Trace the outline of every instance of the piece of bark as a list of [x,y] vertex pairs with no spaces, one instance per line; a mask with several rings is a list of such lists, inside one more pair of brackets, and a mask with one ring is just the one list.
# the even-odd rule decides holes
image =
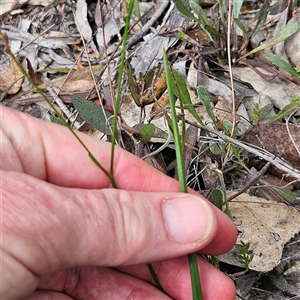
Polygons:
[[[300,148],[300,129],[298,126],[290,124],[288,126],[290,133],[287,129],[286,124],[282,123],[277,124],[262,124],[258,125],[246,134],[243,141],[261,148],[266,150],[271,153],[289,162],[294,169],[300,170],[300,156],[298,152]],[[277,168],[272,165],[269,170],[270,173],[280,178],[285,174]],[[294,179],[290,177],[284,177],[284,179],[289,181]],[[294,186],[300,186],[300,183],[298,183]]]
[[[139,78],[140,73],[144,74],[150,69],[157,65],[162,59],[163,50],[167,51],[172,45],[177,42],[178,38],[159,35],[156,35],[142,46],[142,47],[137,50],[131,62],[133,69],[134,67],[136,77]],[[184,16],[177,10],[175,6],[171,2],[171,6],[165,15],[168,16],[164,22],[167,26],[179,28],[182,23],[188,24],[188,18]],[[189,8],[189,1],[183,0],[184,5]]]

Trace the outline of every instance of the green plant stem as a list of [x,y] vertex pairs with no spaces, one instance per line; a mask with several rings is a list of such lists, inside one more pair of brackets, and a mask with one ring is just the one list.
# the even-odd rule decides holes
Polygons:
[[[183,150],[184,140],[180,140],[180,136],[179,132],[178,121],[176,114],[175,104],[175,100],[174,95],[171,89],[172,85],[171,79],[171,73],[168,64],[167,56],[164,50],[163,55],[163,59],[167,85],[168,89],[168,94],[171,112],[172,120],[172,127],[175,146],[177,165],[179,184],[180,182],[180,191],[187,193],[187,189],[185,172],[185,168],[183,154]],[[192,288],[193,300],[201,300],[203,299],[197,260],[197,255],[194,253],[188,255],[188,259],[190,271]]]
[[164,67],[166,76],[166,80],[168,89],[168,94],[171,112],[172,118],[172,125],[175,148],[178,172],[178,177],[180,185],[180,191],[186,193],[187,191],[184,163],[183,156],[183,152],[182,143],[180,139],[179,129],[178,125],[178,121],[176,115],[175,102],[174,95],[171,90],[170,87],[172,86],[171,77],[171,73],[168,64],[166,53],[165,52],[163,53]]
[[147,265],[147,266],[150,272],[155,283],[157,288],[161,291],[164,292],[163,288],[157,276],[153,267],[149,262]]
[[112,176],[100,163],[86,146],[84,143],[72,128],[65,120],[61,115],[42,90],[31,78],[22,66],[16,57],[11,51],[9,46],[8,43],[7,37],[2,34],[1,27],[0,29],[0,37],[3,41],[5,46],[6,53],[11,57],[23,74],[34,88],[35,88],[36,92],[41,95],[41,96],[56,114],[57,116],[60,120],[71,132],[74,136],[87,152],[90,158],[101,170],[109,179],[112,185],[114,186],[115,184],[114,178]]
[[118,117],[119,109],[121,98],[122,84],[126,58],[126,51],[127,41],[129,30],[130,20],[131,16],[134,6],[134,0],[130,0],[127,13],[125,20],[125,27],[123,37],[121,52],[119,71],[118,76],[117,83],[116,100],[114,108],[114,116],[112,124],[112,131],[111,150],[110,173],[110,174],[113,178],[114,172],[114,159],[115,153],[116,139],[118,134],[117,131]]
[[196,253],[193,253],[188,255],[188,259],[190,272],[192,287],[192,292],[193,298],[194,300],[199,299],[203,299],[202,295],[202,291],[200,281],[200,279],[198,267],[197,257]]

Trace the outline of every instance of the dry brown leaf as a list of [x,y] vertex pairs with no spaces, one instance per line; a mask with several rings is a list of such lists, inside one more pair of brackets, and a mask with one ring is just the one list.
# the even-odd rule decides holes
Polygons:
[[164,114],[164,110],[168,110],[170,108],[169,101],[168,93],[164,93],[159,99],[157,102],[159,103],[154,103],[151,110],[150,114],[150,118],[152,119],[156,119],[162,117]]
[[229,203],[233,218],[239,232],[237,244],[241,244],[241,240],[246,243],[250,241],[250,251],[252,251],[254,255],[253,261],[250,264],[250,269],[261,272],[268,272],[278,265],[279,265],[281,258],[284,245],[300,231],[300,215],[298,211],[292,207],[284,204],[281,204],[261,198],[250,196],[247,194],[242,194]]
[[290,38],[285,42],[285,48],[286,54],[292,66],[296,67],[300,67],[300,50],[299,52],[300,46],[300,31],[298,31]]
[[[249,84],[259,93],[261,97],[268,96],[272,104],[277,108],[281,110],[290,103],[290,99],[295,95],[299,95],[299,87],[292,82],[286,82],[282,80],[276,75],[270,73],[270,69],[266,69],[265,65],[260,67],[253,64],[253,68],[247,67],[232,67],[232,71],[234,76],[238,79]],[[258,75],[257,71],[258,71],[265,76]],[[254,66],[255,68],[256,71],[254,71]],[[269,77],[269,80],[266,78]]]
[[[295,168],[300,170],[300,157],[297,150],[295,146],[300,150],[300,128],[295,125],[289,124],[289,128],[290,134],[287,130],[286,124],[282,123],[277,124],[261,124],[255,127],[245,135],[244,141],[253,145],[257,146],[266,150],[277,156],[286,160]],[[295,145],[293,144],[291,139],[293,139]]]
[[[218,128],[221,130],[223,129],[223,125],[222,124],[224,119],[229,120],[232,124],[233,122],[232,106],[224,97],[220,96],[216,96],[216,97],[218,100],[213,110],[215,115],[217,119],[218,124]],[[236,123],[240,122],[239,121],[239,116],[236,116]]]
[[0,91],[2,92],[6,92],[9,94],[15,94],[18,92],[22,85],[23,81],[23,75],[21,71],[17,65],[14,60],[11,60],[8,66],[8,67],[3,70],[0,70]]
[[87,91],[91,90],[94,86],[94,83],[92,79],[91,78],[87,78],[85,79],[81,79],[75,80],[71,82],[66,82],[63,87],[64,90],[71,92],[78,92]]
[[[167,87],[166,78],[165,72],[162,72],[158,77],[158,78],[155,83],[153,88],[151,87],[147,89],[140,99],[140,103],[142,107],[153,103],[161,97],[161,96],[165,91]],[[153,95],[154,92],[154,97]]]

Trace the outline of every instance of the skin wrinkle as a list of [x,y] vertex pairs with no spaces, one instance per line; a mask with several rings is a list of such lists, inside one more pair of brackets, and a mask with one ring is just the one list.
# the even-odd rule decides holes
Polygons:
[[[38,195],[39,191],[31,184],[31,180],[26,180],[27,178],[22,182],[20,181],[15,182],[15,190],[13,195],[9,195],[8,190],[4,188],[4,191],[8,192],[8,194],[4,196],[4,202],[12,203],[12,202],[15,197],[17,203],[14,204],[10,214],[5,214],[3,222],[3,230],[5,233],[5,225],[9,224],[13,224],[14,228],[7,228],[11,235],[6,239],[21,241],[22,245],[16,245],[15,249],[11,247],[16,258],[24,263],[24,259],[21,257],[31,257],[30,253],[34,248],[36,254],[34,259],[39,261],[38,269],[32,268],[30,267],[31,263],[27,260],[26,264],[34,274],[39,274],[43,273],[43,270],[49,269],[51,262],[44,259],[49,258],[46,254],[45,249],[52,245],[52,235],[54,238],[57,233],[53,232],[53,221],[55,221],[52,216],[48,213],[49,209],[44,206],[45,202],[40,202],[41,198],[39,197],[38,201],[34,201],[31,197],[34,192]],[[40,213],[37,220],[35,215],[32,219],[31,207],[37,207],[38,205]],[[48,235],[39,235],[38,237],[39,232],[43,232],[40,227],[45,227],[45,231]],[[25,237],[24,232],[33,232],[36,234],[31,237],[27,234]],[[15,231],[16,239],[12,239],[12,233]],[[28,255],[24,252],[27,248],[29,251]],[[10,217],[11,221],[5,221],[5,219]],[[38,224],[39,230],[34,229]],[[48,190],[46,186],[44,190]],[[58,248],[56,252],[60,252]],[[23,194],[25,190],[27,193]],[[18,196],[20,192],[22,195]],[[27,197],[23,198],[25,194]]]

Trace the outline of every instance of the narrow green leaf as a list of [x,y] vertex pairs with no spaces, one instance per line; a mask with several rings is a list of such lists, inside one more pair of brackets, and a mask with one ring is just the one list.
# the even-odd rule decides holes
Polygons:
[[95,128],[101,132],[106,134],[107,135],[111,135],[111,129],[110,131],[111,122],[106,121],[109,119],[111,120],[111,114],[105,111],[104,111],[102,107],[98,106],[92,102],[77,96],[72,96],[71,98],[74,106],[82,118],[82,119]]
[[300,75],[288,62],[277,56],[271,53],[267,52],[263,53],[263,54],[265,58],[277,67],[282,69],[296,78],[300,80]]
[[180,186],[180,192],[187,192],[186,181],[184,162],[182,145],[180,137],[178,125],[178,121],[176,113],[174,94],[174,90],[177,89],[176,84],[174,89],[174,83],[172,74],[168,64],[166,53],[164,52],[163,54],[165,74],[166,74],[166,79],[168,90],[169,101],[170,105],[172,125],[170,127],[172,131],[174,139],[176,156],[177,161],[178,175]]
[[270,187],[276,192],[284,199],[288,202],[293,205],[295,200],[298,198],[298,195],[295,193],[289,190],[284,188],[280,188],[275,186]]
[[233,126],[231,122],[229,120],[225,119],[222,121],[222,125],[224,129],[224,133],[227,135],[230,135],[232,130],[232,126]]
[[154,138],[158,138],[167,140],[169,136],[168,133],[157,127],[155,127],[155,131],[153,135]]
[[219,16],[222,24],[224,25],[225,21],[225,4],[223,0],[219,0]]
[[273,106],[272,104],[268,104],[266,105],[260,109],[259,113],[260,115],[260,120],[264,120],[271,112],[273,110]]
[[138,0],[134,0],[134,8],[133,12],[134,16],[138,18],[139,19],[141,18],[141,14],[139,2]]
[[261,8],[258,12],[255,18],[256,21],[257,19],[256,25],[252,33],[252,37],[253,35],[254,37],[261,28],[264,24],[266,20],[268,13],[269,5],[270,7],[269,1],[264,1],[264,2]]
[[200,5],[199,6],[198,1],[194,0],[190,0],[190,5],[193,11],[197,17],[199,21],[199,23],[205,25],[209,24],[208,19],[205,13],[202,9]]
[[300,107],[300,96],[294,96],[293,98],[292,96],[291,102],[287,105],[275,116],[270,120],[270,123],[272,123],[280,120],[289,116],[293,113],[297,111]]
[[274,37],[266,43],[259,46],[243,56],[243,57],[240,58],[242,59],[257,52],[265,49],[271,46],[273,46],[283,41],[284,41],[290,37],[300,29],[300,19],[299,17],[297,21],[293,18],[291,18],[285,27]]
[[213,122],[214,124],[215,129],[218,129],[217,121],[212,109],[209,97],[209,93],[207,88],[204,86],[201,85],[197,87],[197,92],[198,96],[204,107],[209,116]]
[[193,116],[199,123],[200,125],[205,126],[205,125],[201,119],[196,111],[194,106],[191,100],[190,95],[185,82],[179,73],[173,70],[171,72],[171,90],[175,95],[180,100],[183,105]]
[[224,213],[229,217],[232,219],[233,219],[232,216],[232,215],[231,211],[229,207],[227,207],[224,209]]
[[142,80],[144,81],[144,90],[145,90],[151,87],[153,83],[153,80],[155,80],[155,75],[158,74],[161,67],[159,64],[158,66],[154,67],[146,72],[146,73]]
[[64,121],[63,123],[61,119],[53,115],[50,115],[50,121],[57,124],[65,126],[65,124]]
[[140,106],[140,101],[141,93],[139,87],[134,77],[131,65],[128,62],[126,65],[126,70],[128,83],[130,91],[131,94],[137,106]]
[[235,17],[234,21],[237,26],[241,29],[244,35],[244,37],[246,41],[247,42],[245,42],[247,46],[249,42],[249,35],[248,31],[243,24],[240,19],[236,18]]
[[242,5],[244,1],[242,0],[233,0],[233,14],[234,18],[239,18],[239,15]]
[[223,194],[221,190],[216,188],[212,190],[212,199],[216,206],[222,211],[223,209]]
[[181,13],[192,20],[197,21],[198,21],[197,19],[189,10],[184,4],[181,0],[172,0],[175,5],[175,6],[180,13]]

